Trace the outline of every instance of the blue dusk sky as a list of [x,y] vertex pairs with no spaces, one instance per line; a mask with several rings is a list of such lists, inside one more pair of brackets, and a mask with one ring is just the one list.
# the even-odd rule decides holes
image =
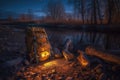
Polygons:
[[[46,8],[48,0],[0,0],[0,18],[6,18],[10,15],[12,15],[14,17],[18,17],[19,14],[27,14],[28,10],[31,9],[34,15],[37,16],[45,16],[45,12],[44,9]],[[66,13],[67,12],[71,12],[72,11],[72,7],[67,3],[67,0],[62,0],[62,1],[64,5]]]

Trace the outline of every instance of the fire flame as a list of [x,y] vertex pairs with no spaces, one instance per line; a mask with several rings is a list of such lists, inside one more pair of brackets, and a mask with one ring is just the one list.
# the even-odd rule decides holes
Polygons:
[[40,61],[43,61],[48,59],[50,55],[50,53],[48,51],[44,51],[40,53]]
[[83,55],[80,55],[81,62],[82,66],[87,66],[89,63],[88,62]]
[[41,53],[41,57],[44,57],[49,55],[50,54],[46,51],[45,51]]
[[84,55],[83,53],[80,53],[79,57],[78,58],[78,59],[80,63],[83,67],[86,67],[89,63],[87,59]]

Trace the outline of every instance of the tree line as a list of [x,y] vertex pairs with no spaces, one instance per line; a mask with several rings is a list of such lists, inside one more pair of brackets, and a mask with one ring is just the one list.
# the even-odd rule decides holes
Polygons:
[[[63,0],[66,1],[67,2],[66,5],[62,2],[64,1],[62,0],[45,0],[48,1],[46,6],[44,7],[42,11],[47,15],[42,18],[43,19],[44,19],[45,23],[48,19],[50,22],[50,20],[54,22],[59,21],[65,22],[65,21],[69,22],[73,22],[73,23],[77,21],[78,22],[81,24],[120,24],[120,0]],[[33,20],[33,14],[34,12],[30,9],[28,9],[28,11],[27,15],[23,14],[20,15],[19,20],[23,21],[28,20]],[[68,6],[67,10],[69,10],[69,7],[72,7],[73,11],[72,9],[71,12],[68,12],[67,13],[65,5],[66,6]],[[13,18],[10,16],[8,16],[8,19],[10,20]]]
[[[109,24],[120,23],[120,1],[118,0],[67,0],[68,4],[69,6],[69,4],[72,5],[73,9],[73,14],[69,15],[72,17],[69,17],[69,21],[71,19],[77,20],[79,20],[83,23],[81,24],[101,24],[105,23]],[[47,10],[47,16],[51,17],[53,20],[57,20],[64,19],[68,18],[67,13],[65,13],[65,8],[62,2],[60,1],[62,0],[50,0],[48,1]]]

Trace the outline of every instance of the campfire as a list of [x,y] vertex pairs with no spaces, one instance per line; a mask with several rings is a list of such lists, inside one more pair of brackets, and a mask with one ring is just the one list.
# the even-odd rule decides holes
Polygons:
[[[55,49],[56,51],[51,52],[52,48],[46,34],[45,30],[42,28],[36,29],[38,28],[30,28],[27,34],[27,38],[28,42],[27,44],[29,55],[30,60],[30,64],[25,67],[22,67],[17,73],[16,77],[17,79],[36,80],[119,80],[120,78],[120,77],[116,75],[114,75],[120,71],[118,71],[120,68],[119,69],[120,63],[120,58],[116,56],[107,54],[92,47],[86,47],[85,51],[78,50],[77,54],[79,55],[77,56],[76,56],[71,52],[69,51],[69,47],[71,43],[71,40],[67,40],[64,46],[63,45],[64,49],[60,51],[58,50],[60,49]],[[56,56],[55,52],[61,52],[62,57]],[[31,42],[31,46],[30,44]],[[112,63],[109,63],[110,62]]]
[[47,60],[48,59],[49,59],[51,52],[50,54],[51,47],[49,41],[47,37],[47,35],[44,29],[43,28],[39,28],[31,27],[33,28],[29,28],[27,31],[27,35],[26,36],[27,40],[25,41],[27,41],[28,53],[30,56],[29,57],[31,62],[35,61],[35,62],[39,63],[38,62]]

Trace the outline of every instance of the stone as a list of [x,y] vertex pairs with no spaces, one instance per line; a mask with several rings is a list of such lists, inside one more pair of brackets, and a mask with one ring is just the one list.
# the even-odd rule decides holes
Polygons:
[[34,80],[42,80],[40,76],[36,76]]
[[96,73],[101,74],[102,73],[102,69],[101,68],[97,68],[99,69],[96,69]]
[[46,80],[46,75],[44,73],[42,76],[42,80]]
[[58,77],[58,80],[62,80],[62,77]]
[[50,72],[55,73],[56,73],[56,70],[54,69]]
[[30,64],[28,60],[24,60],[24,63],[25,65],[29,65]]

